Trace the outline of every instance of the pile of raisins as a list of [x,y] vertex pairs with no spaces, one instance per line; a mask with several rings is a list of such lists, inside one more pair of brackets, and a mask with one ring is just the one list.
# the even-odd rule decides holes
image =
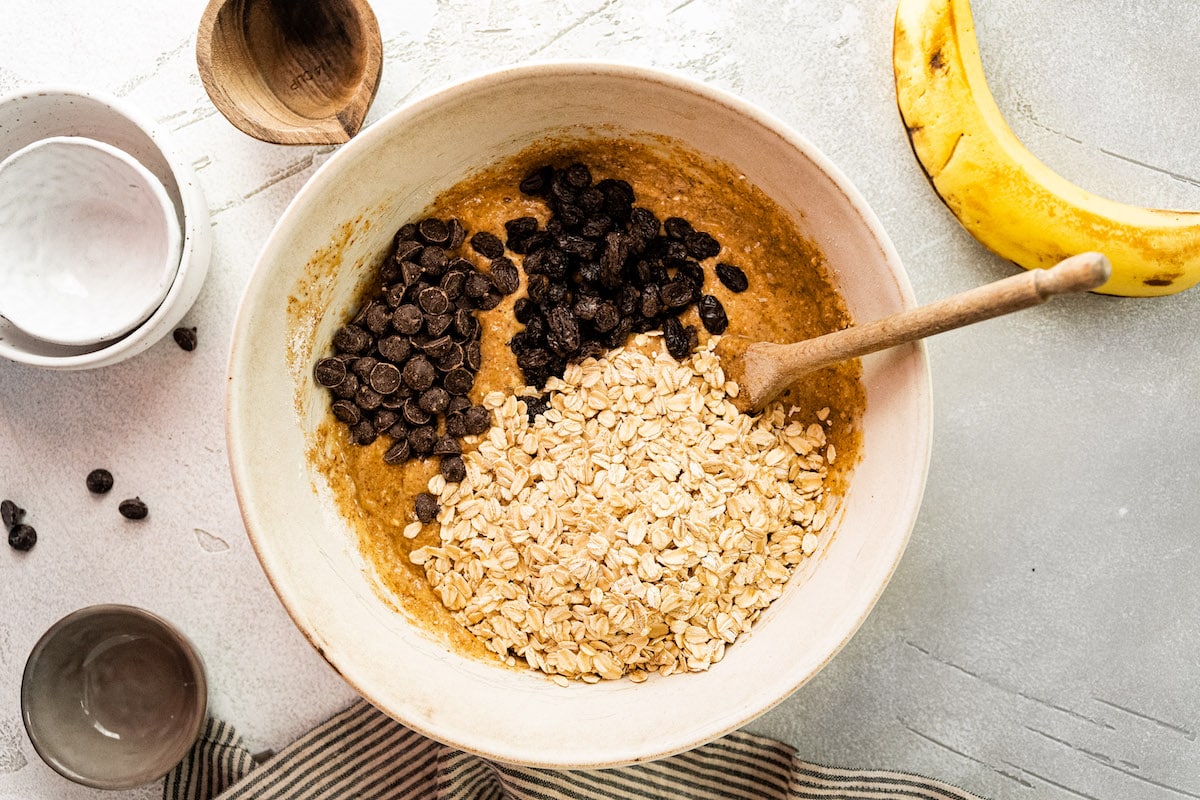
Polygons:
[[[464,435],[485,433],[490,426],[490,412],[466,399],[481,363],[480,324],[475,311],[492,309],[519,287],[519,273],[497,238],[475,234],[471,246],[491,261],[486,272],[459,254],[467,238],[460,221],[429,218],[399,228],[391,251],[380,270],[380,287],[366,298],[351,321],[336,331],[332,340],[334,354],[315,365],[315,380],[333,394],[332,413],[350,429],[352,442],[368,446],[382,434],[394,440],[383,456],[388,463],[398,464],[415,457],[439,456],[446,480],[459,481],[465,474],[459,441]],[[439,433],[439,422],[444,419],[444,433]]]
[[[516,320],[525,326],[509,343],[528,384],[540,388],[550,376],[561,376],[568,362],[581,360],[624,345],[631,334],[661,329],[669,353],[678,360],[686,358],[697,347],[698,330],[681,322],[679,317],[695,304],[701,322],[711,334],[724,334],[729,322],[720,299],[703,291],[705,272],[701,262],[718,256],[722,246],[710,233],[695,229],[687,219],[672,216],[662,221],[646,208],[638,207],[630,183],[609,177],[594,183],[590,168],[580,162],[561,169],[547,164],[532,171],[519,185],[524,194],[545,198],[552,215],[543,229],[534,217],[521,217],[505,222],[508,249],[522,255],[529,293],[515,304]],[[723,262],[716,267],[718,278],[734,292],[747,289],[746,275],[737,267]]]

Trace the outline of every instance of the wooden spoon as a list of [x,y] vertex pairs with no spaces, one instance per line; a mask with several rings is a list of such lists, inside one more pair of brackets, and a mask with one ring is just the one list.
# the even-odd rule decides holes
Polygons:
[[359,131],[377,90],[382,67],[382,41],[376,18],[366,0],[210,0],[201,18],[196,45],[197,64],[203,85],[216,108],[239,130],[264,141],[282,144],[325,144],[346,142]]
[[894,314],[867,325],[851,327],[794,344],[752,343],[738,337],[723,337],[716,347],[727,380],[736,381],[740,390],[733,402],[743,412],[754,413],[802,376],[819,368],[1043,303],[1053,295],[1094,289],[1109,280],[1112,265],[1101,253],[1088,252],[1068,258],[1049,269],[1036,269],[991,283],[924,306]]

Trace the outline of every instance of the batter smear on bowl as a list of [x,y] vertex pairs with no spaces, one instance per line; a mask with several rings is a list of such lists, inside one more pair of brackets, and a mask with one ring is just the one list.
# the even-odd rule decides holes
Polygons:
[[[861,447],[859,425],[866,401],[856,361],[822,370],[754,418],[738,413],[712,347],[721,333],[783,342],[811,337],[851,324],[821,254],[801,235],[791,217],[733,170],[660,137],[627,137],[548,141],[471,176],[441,194],[396,240],[332,352],[315,353],[316,379],[342,402],[321,425],[310,453],[394,605],[460,651],[530,666],[564,683],[707,670],[783,591],[789,579],[833,534],[840,499]],[[404,385],[408,362],[444,345],[427,329],[455,305],[474,314],[478,358],[471,383]],[[419,276],[412,268],[400,296],[385,296],[403,278],[405,259],[395,255],[429,234],[459,247],[447,256],[466,280],[484,275],[471,300],[452,278],[447,298],[429,292],[450,270]],[[412,321],[398,314],[407,305],[417,306]],[[440,387],[448,397],[423,397]]]

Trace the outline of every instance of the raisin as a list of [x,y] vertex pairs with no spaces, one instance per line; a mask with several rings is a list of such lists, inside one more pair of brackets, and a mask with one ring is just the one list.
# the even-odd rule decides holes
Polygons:
[[527,397],[523,399],[526,405],[526,414],[529,421],[532,424],[537,416],[544,414],[550,408],[550,404],[547,398],[543,397]]
[[718,278],[724,286],[733,292],[738,293],[744,292],[748,287],[748,280],[743,270],[732,264],[722,262],[717,264],[715,270]]
[[691,343],[682,323],[676,317],[670,317],[665,321],[663,326],[664,340],[669,354],[678,361],[685,359],[691,353]]
[[714,257],[719,254],[721,247],[715,238],[706,232],[694,231],[685,236],[683,240],[689,255],[698,260]]
[[707,331],[712,334],[719,335],[724,333],[728,326],[728,319],[724,308],[719,299],[712,295],[703,295],[700,299],[697,306],[698,313],[702,323]]
[[660,296],[663,306],[668,309],[679,309],[687,306],[696,299],[696,289],[692,282],[684,278],[676,278],[661,286]]
[[547,337],[547,343],[553,351],[563,356],[569,356],[579,349],[580,341],[580,333],[578,321],[566,307],[559,307],[551,310],[547,316],[549,331]]
[[548,166],[543,166],[532,171],[520,182],[519,187],[522,193],[535,196],[540,196],[545,194],[548,190],[553,177],[554,171],[552,167]]
[[496,290],[504,295],[514,294],[519,287],[519,272],[509,259],[499,259],[492,264],[491,274]]
[[470,245],[474,251],[485,258],[494,259],[501,258],[504,254],[504,245],[500,238],[489,232],[481,231],[474,234],[470,240]]

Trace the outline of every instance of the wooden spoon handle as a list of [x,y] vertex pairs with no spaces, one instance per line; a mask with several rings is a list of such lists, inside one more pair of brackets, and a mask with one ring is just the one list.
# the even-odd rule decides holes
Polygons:
[[1101,253],[1088,252],[1067,258],[1048,270],[1034,269],[910,310],[899,312],[874,322],[841,330],[799,343],[783,345],[755,345],[754,349],[764,348],[760,353],[778,359],[782,362],[789,381],[815,369],[1040,304],[1053,295],[1095,289],[1111,276],[1111,265]]

